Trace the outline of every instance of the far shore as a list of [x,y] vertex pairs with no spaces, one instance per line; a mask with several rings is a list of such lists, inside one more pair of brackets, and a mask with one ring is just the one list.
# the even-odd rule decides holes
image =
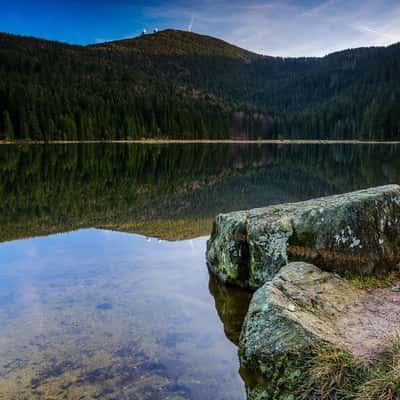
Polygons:
[[320,144],[324,145],[345,144],[390,144],[400,144],[400,141],[384,141],[362,140],[339,140],[297,139],[290,140],[290,139],[253,140],[231,139],[218,139],[214,140],[210,139],[204,140],[193,140],[171,139],[140,139],[136,140],[52,140],[48,141],[26,140],[15,140],[11,141],[7,140],[0,140],[0,145],[29,145],[48,144],[52,145],[67,144],[305,144]]

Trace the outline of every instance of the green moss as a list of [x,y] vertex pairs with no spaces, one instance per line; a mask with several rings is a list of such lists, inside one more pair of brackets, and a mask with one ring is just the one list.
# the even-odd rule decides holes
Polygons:
[[321,346],[310,351],[310,354],[301,360],[295,357],[283,357],[274,365],[264,372],[271,378],[267,380],[254,375],[245,375],[242,370],[242,376],[245,380],[248,394],[248,400],[307,400],[311,399],[320,400],[398,400],[400,396],[400,335],[395,335],[391,346],[383,356],[372,365],[366,365],[355,361],[351,354],[340,349],[330,348]]
[[378,275],[363,276],[351,275],[347,275],[346,277],[352,284],[358,288],[363,289],[371,289],[375,288],[392,286],[396,285],[400,283],[400,275],[398,271],[392,271],[387,273]]
[[276,363],[269,365],[267,370],[264,370],[262,374],[259,373],[259,367],[256,363],[248,367],[250,369],[241,369],[241,375],[246,385],[248,395],[247,400],[286,400],[297,399],[296,395],[303,379],[307,372],[305,363],[299,359],[298,355],[290,354],[281,357]]

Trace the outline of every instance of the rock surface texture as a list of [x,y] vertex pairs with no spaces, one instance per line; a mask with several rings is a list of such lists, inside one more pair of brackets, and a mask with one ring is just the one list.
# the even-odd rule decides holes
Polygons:
[[293,394],[299,386],[302,372],[316,349],[336,349],[347,352],[360,362],[369,362],[376,359],[386,348],[400,325],[400,294],[393,294],[390,287],[367,290],[358,288],[350,281],[344,279],[335,274],[323,271],[313,265],[302,262],[293,262],[282,268],[272,281],[265,284],[254,293],[242,329],[239,345],[240,362],[249,400],[259,400],[294,399]]
[[307,261],[317,265],[322,269],[333,272],[367,275],[372,273],[386,271],[396,266],[400,259],[400,185],[389,185],[346,194],[333,196],[297,203],[278,205],[264,208],[218,215],[214,223],[212,234],[207,247],[207,259],[210,270],[223,281],[244,287],[257,288],[269,281],[286,265],[291,261]]
[[337,348],[345,348],[345,343],[335,324],[337,320],[357,294],[353,286],[332,273],[325,272],[310,264],[296,262],[283,267],[271,282],[267,283],[254,293],[242,330],[239,348],[240,363],[246,377],[257,376],[256,383],[247,378],[248,399],[265,399],[284,398],[294,389],[291,382],[295,383],[301,369],[315,347],[327,345]]

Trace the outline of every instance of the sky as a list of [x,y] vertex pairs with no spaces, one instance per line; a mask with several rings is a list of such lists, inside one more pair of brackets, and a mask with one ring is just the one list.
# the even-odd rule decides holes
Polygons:
[[377,46],[388,45],[400,41],[400,0],[195,0],[154,0],[150,1],[120,0],[0,0],[0,31],[62,41],[75,44],[88,44],[137,36],[144,28],[151,32],[154,28],[165,29],[169,28],[187,30],[217,37],[252,51],[273,56],[321,56],[338,50],[364,46]]

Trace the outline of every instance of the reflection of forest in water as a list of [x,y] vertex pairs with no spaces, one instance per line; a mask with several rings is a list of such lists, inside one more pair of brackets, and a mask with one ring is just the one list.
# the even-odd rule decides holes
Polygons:
[[[152,240],[139,236],[101,230],[86,229],[71,233],[5,243],[0,245],[0,359],[0,399],[79,399],[202,400],[206,398],[242,400],[245,396],[236,353],[236,346],[250,297],[250,293],[221,285],[207,273],[204,256],[206,238],[175,242]],[[99,227],[137,233],[174,240],[204,236],[209,233],[212,218],[220,212],[298,200],[388,183],[400,183],[400,163],[397,146],[334,145],[167,145],[41,145],[37,146],[0,146],[0,241],[91,227]]]
[[1,241],[70,230],[83,227],[102,227],[172,239],[184,239],[208,234],[212,218],[219,212],[263,206],[274,203],[303,200],[309,198],[383,184],[400,182],[400,161],[398,157],[398,146],[391,145],[158,145],[62,145],[0,146],[0,208]]

